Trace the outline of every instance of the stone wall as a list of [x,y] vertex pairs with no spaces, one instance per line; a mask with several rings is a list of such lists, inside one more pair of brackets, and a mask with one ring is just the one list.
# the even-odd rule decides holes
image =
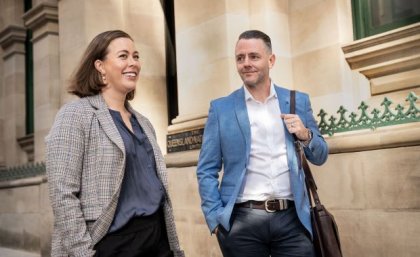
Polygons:
[[[398,141],[404,141],[402,134],[419,134],[420,127],[415,123],[404,128],[396,127],[391,127],[380,129],[376,132],[366,131],[339,134],[326,140],[331,146],[331,153],[326,164],[320,167],[311,165],[316,180],[318,185],[320,198],[327,208],[334,214],[339,227],[344,256],[351,257],[367,256],[372,257],[416,257],[420,251],[420,246],[418,242],[418,234],[420,230],[420,148],[417,137],[417,146],[406,146],[392,147],[386,144],[387,137],[384,133]],[[197,151],[177,154],[173,159],[168,157],[169,173],[170,192],[174,203],[177,227],[180,234],[181,245],[186,250],[186,256],[197,257],[222,257],[215,236],[211,236],[204,219],[200,207],[200,201],[195,171],[196,166],[181,167],[183,162],[187,164],[192,162],[198,155]],[[384,149],[376,149],[372,143],[369,147],[361,143],[365,136],[376,142],[382,141]],[[345,149],[340,149],[340,142],[355,141],[355,145],[365,146],[365,151],[349,146]]]
[[34,256],[41,256],[45,257],[50,256],[50,246],[53,221],[52,210],[49,203],[46,177],[40,176],[38,177],[28,178],[17,181],[0,182],[0,256],[4,256],[2,249],[14,249],[19,250],[18,255],[9,255],[18,257],[32,254]]
[[414,146],[356,152],[331,154],[327,163],[322,167],[312,168],[318,183],[321,200],[335,216],[339,227],[345,256],[394,257],[416,257],[420,251],[418,243],[418,234],[420,230],[420,164],[419,160],[420,154],[420,146]]
[[[391,147],[384,145],[384,149],[373,149],[368,147],[364,150],[359,150],[349,147],[341,152],[336,140],[346,141],[361,140],[365,134],[374,139],[380,137],[384,133],[397,133],[391,137],[401,135],[402,130],[418,134],[418,123],[401,127],[388,127],[375,132],[367,131],[357,133],[343,133],[327,139],[332,150],[327,163],[321,167],[311,166],[319,188],[319,193],[322,201],[335,216],[338,224],[345,256],[394,257],[415,257],[420,251],[416,236],[420,230],[420,165],[420,145]],[[49,256],[53,218],[48,199],[47,184],[43,176],[0,183],[0,248],[17,249],[44,257]],[[189,257],[222,257],[216,238],[211,236],[203,217],[200,207],[195,164],[199,151],[189,151],[168,156],[170,194],[173,201],[177,226],[182,247]]]

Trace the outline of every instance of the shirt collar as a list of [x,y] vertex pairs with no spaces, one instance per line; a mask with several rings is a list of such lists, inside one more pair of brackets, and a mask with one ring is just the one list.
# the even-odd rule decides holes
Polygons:
[[[251,100],[256,101],[245,85],[243,85],[245,93],[245,101],[247,101]],[[275,90],[273,82],[271,82],[270,89],[270,93],[267,99],[268,100],[274,97],[275,98],[277,99],[277,95]]]

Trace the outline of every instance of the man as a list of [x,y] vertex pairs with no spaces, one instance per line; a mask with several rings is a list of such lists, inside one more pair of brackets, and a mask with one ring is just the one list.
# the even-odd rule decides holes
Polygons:
[[[296,92],[296,115],[290,113],[290,91],[274,85],[269,76],[269,71],[275,63],[275,56],[272,52],[270,37],[260,31],[251,30],[244,32],[240,35],[235,48],[236,65],[244,86],[230,95],[211,102],[197,169],[200,196],[202,200],[202,209],[211,232],[216,234],[222,252],[225,257],[245,257],[314,256],[310,215],[309,199],[305,187],[304,172],[299,167],[295,152],[293,134],[297,137],[304,146],[304,150],[308,160],[313,164],[320,165],[327,161],[328,147],[320,133],[313,115],[308,95],[300,92]],[[224,173],[219,187],[218,174],[223,167]]]

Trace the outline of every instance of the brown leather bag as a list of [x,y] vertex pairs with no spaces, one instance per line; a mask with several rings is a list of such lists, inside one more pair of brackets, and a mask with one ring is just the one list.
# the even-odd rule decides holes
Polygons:
[[[311,210],[311,218],[313,234],[313,241],[317,257],[343,257],[341,247],[338,230],[335,220],[332,214],[328,212],[326,208],[322,205],[317,192],[317,187],[304,153],[302,143],[297,139],[296,135],[293,134],[295,141],[295,147],[299,164],[303,168],[305,175],[305,179],[307,190],[309,195]],[[295,91],[293,90],[290,95],[290,102],[291,106],[290,113],[295,115]]]

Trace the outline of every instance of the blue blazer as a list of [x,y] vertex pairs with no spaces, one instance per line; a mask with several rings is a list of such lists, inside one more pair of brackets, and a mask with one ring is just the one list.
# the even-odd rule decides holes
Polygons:
[[[250,126],[245,99],[245,94],[243,86],[228,96],[211,101],[207,122],[205,127],[202,146],[197,167],[197,176],[202,209],[210,231],[214,230],[219,224],[229,231],[231,226],[230,221],[231,214],[245,175],[249,159],[251,138]],[[285,126],[285,132],[288,164],[290,169],[290,181],[298,216],[303,225],[312,235],[309,200],[306,189],[303,169],[299,169],[292,136]],[[313,116],[309,95],[296,91],[296,112],[306,127],[312,130],[313,137],[308,147],[304,148],[307,159],[315,165],[321,165],[326,161],[328,154],[328,147],[318,128],[317,123]],[[290,90],[275,86],[281,113],[290,113]],[[219,186],[219,172],[223,169],[224,173]]]

